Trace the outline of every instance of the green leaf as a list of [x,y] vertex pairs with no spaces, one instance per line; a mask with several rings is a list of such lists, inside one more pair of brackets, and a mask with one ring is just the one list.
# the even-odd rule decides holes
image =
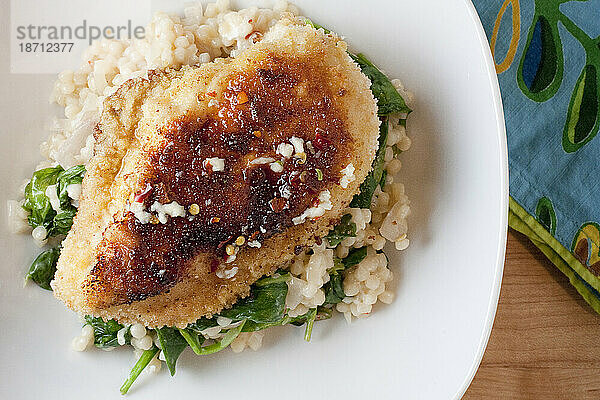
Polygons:
[[58,177],[63,170],[61,166],[46,168],[34,172],[31,180],[24,190],[24,200],[23,207],[28,213],[28,222],[34,228],[39,226],[43,226],[49,231],[54,217],[56,213],[52,208],[50,201],[45,192],[48,186],[56,184]]
[[388,116],[394,113],[404,113],[408,114],[412,111],[406,104],[404,100],[386,75],[384,74],[363,55],[359,53],[358,55],[349,54],[352,59],[359,65],[362,71],[371,81],[371,90],[374,96],[377,100],[378,112],[378,116]]
[[385,188],[387,175],[387,170],[383,170],[382,176],[379,184],[382,191]]
[[213,318],[209,319],[205,317],[203,317],[199,319],[194,323],[187,325],[187,329],[199,334],[200,333],[204,330],[218,325],[216,321],[216,318]]
[[213,354],[222,350],[229,346],[237,336],[241,333],[244,326],[247,320],[243,320],[243,322],[238,326],[234,328],[229,329],[221,340],[207,346],[201,347],[199,352],[195,354],[202,355],[206,355]]
[[62,234],[66,235],[71,228],[73,223],[73,219],[77,211],[73,206],[71,208],[58,214],[53,217],[51,226],[48,231],[48,236],[50,237]]
[[331,33],[331,31],[318,24],[307,18],[306,20],[306,24],[311,26],[316,29],[323,29],[325,34],[327,34]]
[[120,389],[121,394],[126,394],[134,382],[141,373],[145,368],[152,360],[159,350],[158,348],[154,347],[150,349],[145,351],[144,351],[130,372],[128,378],[123,384]]
[[361,262],[367,256],[367,246],[356,249],[352,249],[349,253],[347,257],[341,260],[337,258],[334,263],[334,267],[329,270],[330,280],[323,287],[325,294],[325,300],[324,304],[331,305],[339,303],[346,297],[343,288],[343,271]]
[[175,373],[176,361],[182,352],[188,347],[188,343],[184,337],[181,334],[178,329],[170,327],[163,327],[155,330],[159,340],[161,349],[164,355],[165,361],[172,377]]
[[57,194],[61,205],[61,209],[66,210],[72,208],[71,200],[68,195],[67,187],[72,184],[81,184],[83,180],[84,175],[86,171],[84,165],[78,165],[70,168],[60,173],[57,179]]
[[273,323],[278,321],[283,317],[285,306],[285,300],[288,289],[287,283],[283,281],[281,282],[276,282],[261,286],[256,284],[251,287],[251,292],[249,296],[238,301],[232,308],[222,311],[220,315],[231,319],[234,321],[239,321],[245,319],[258,323]]
[[60,249],[57,247],[42,252],[32,263],[26,276],[26,280],[31,279],[40,287],[48,290],[52,290],[50,284],[56,271],[56,266],[60,253]]
[[348,255],[342,261],[345,270],[360,263],[367,255],[367,247],[365,246],[360,248],[354,248],[350,250]]
[[352,222],[352,218],[351,214],[345,214],[340,221],[324,238],[328,240],[329,245],[334,247],[338,245],[345,239],[349,237],[356,237],[356,224]]
[[311,308],[307,314],[307,319],[306,324],[305,333],[304,337],[305,341],[309,342],[311,338],[312,332],[313,327],[317,313],[317,308]]
[[349,207],[367,209],[370,209],[373,195],[382,178],[384,169],[386,147],[388,134],[388,118],[383,118],[380,125],[379,146],[373,164],[372,169],[360,187],[360,192],[355,195]]
[[202,335],[188,329],[178,329],[180,334],[186,341],[190,347],[196,354],[201,355],[201,347],[205,339]]
[[[125,326],[112,319],[105,322],[101,317],[85,316],[86,325],[90,325],[94,330],[94,343],[97,348],[108,348],[115,347],[119,345],[117,337],[117,333]],[[125,344],[129,344],[131,340],[131,335],[128,328],[125,334]]]

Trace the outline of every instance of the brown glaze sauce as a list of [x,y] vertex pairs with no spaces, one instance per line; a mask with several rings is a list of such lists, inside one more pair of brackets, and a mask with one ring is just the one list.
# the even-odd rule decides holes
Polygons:
[[[218,104],[212,101],[208,118],[200,119],[190,115],[168,124],[160,132],[168,144],[149,156],[153,176],[141,193],[136,194],[148,210],[155,201],[162,203],[175,201],[187,208],[196,203],[201,211],[195,216],[169,218],[167,224],[142,224],[128,211],[122,221],[115,221],[107,230],[112,241],[104,239],[100,246],[98,261],[92,272],[98,282],[109,281],[114,292],[127,302],[141,300],[165,291],[185,275],[186,262],[201,252],[211,253],[215,259],[206,268],[212,271],[227,258],[225,248],[240,236],[245,238],[241,252],[251,239],[261,242],[293,225],[292,219],[314,204],[318,195],[328,183],[340,181],[340,170],[347,165],[347,144],[351,140],[335,104],[335,98],[344,94],[331,92],[325,73],[312,63],[286,60],[271,57],[258,64],[255,69],[234,77],[228,83],[222,98],[217,99],[215,93],[207,93],[203,101],[218,100]],[[281,142],[288,143],[292,135],[304,139],[306,160],[293,156],[284,160],[275,150]],[[248,162],[258,157],[268,157],[284,162],[282,172],[273,172],[268,164],[253,165]],[[225,171],[214,171],[203,162],[212,156],[225,159]]]

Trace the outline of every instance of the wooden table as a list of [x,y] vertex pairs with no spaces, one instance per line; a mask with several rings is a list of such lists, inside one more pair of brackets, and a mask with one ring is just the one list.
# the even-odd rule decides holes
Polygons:
[[511,230],[508,236],[507,254],[499,305],[489,343],[480,367],[464,399],[569,399],[600,399],[600,317],[580,297],[564,276],[523,235]]

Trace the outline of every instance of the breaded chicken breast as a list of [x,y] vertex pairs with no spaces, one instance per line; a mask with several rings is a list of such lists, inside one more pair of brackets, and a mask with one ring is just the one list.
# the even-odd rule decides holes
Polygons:
[[127,323],[139,322],[150,327],[185,326],[203,316],[211,316],[249,294],[250,285],[263,275],[270,274],[290,260],[296,253],[320,240],[340,218],[369,171],[377,148],[379,120],[369,81],[347,54],[345,43],[333,35],[285,20],[272,28],[263,39],[233,59],[222,59],[196,67],[150,71],[147,78],[129,80],[106,100],[96,134],[95,152],[83,181],[80,206],[71,230],[65,240],[52,286],[55,295],[75,311]]

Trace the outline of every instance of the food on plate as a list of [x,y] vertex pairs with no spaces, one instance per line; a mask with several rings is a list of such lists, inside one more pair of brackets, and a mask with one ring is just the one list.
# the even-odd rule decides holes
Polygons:
[[261,41],[234,58],[175,70],[155,70],[146,78],[131,79],[104,101],[102,116],[95,135],[96,144],[83,181],[78,213],[62,249],[52,287],[56,296],[76,311],[128,323],[140,322],[149,327],[184,326],[204,316],[211,316],[249,294],[250,285],[292,259],[297,251],[313,245],[338,221],[371,168],[377,148],[379,120],[369,80],[347,54],[340,39],[306,25],[296,25],[286,19],[269,30]]
[[132,345],[138,358],[120,392],[126,393],[142,371],[157,371],[163,362],[173,376],[179,355],[188,347],[197,355],[209,355],[229,347],[235,352],[259,348],[266,328],[285,325],[305,326],[304,338],[310,340],[315,322],[331,318],[336,310],[348,320],[367,317],[377,302],[391,303],[394,295],[386,285],[394,278],[383,248],[390,241],[398,251],[408,247],[406,218],[411,208],[398,177],[401,153],[411,146],[405,129],[411,95],[395,80],[391,80],[363,55],[353,53],[338,35],[298,15],[298,9],[282,1],[272,8],[230,9],[227,0],[206,5],[196,4],[186,7],[183,16],[156,13],[142,40],[101,40],[90,47],[79,70],[60,73],[51,99],[65,108],[65,118],[57,120],[51,136],[41,147],[45,158],[23,188],[23,200],[9,202],[10,222],[15,232],[28,232],[43,249],[31,266],[25,278],[52,292],[83,318],[82,333],[73,339],[72,348],[82,351],[92,344],[103,349]]

